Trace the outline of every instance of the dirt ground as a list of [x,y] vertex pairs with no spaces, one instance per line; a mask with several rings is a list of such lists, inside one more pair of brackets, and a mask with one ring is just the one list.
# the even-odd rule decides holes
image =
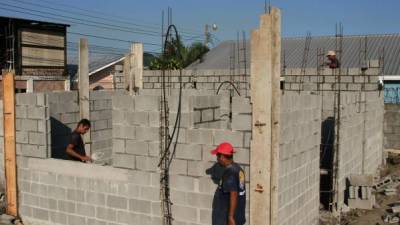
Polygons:
[[[384,223],[383,218],[390,212],[390,208],[388,205],[395,202],[400,202],[400,186],[397,186],[397,195],[387,196],[383,195],[385,194],[376,193],[376,201],[377,207],[372,210],[354,210],[354,209],[347,213],[342,213],[340,225],[385,225],[390,223]],[[389,175],[394,176],[400,176],[400,155],[389,155],[387,167],[381,171],[381,178]],[[326,212],[321,212],[320,225],[336,225],[338,224],[336,220],[330,216],[330,213]],[[395,225],[400,224],[400,223],[391,223]]]

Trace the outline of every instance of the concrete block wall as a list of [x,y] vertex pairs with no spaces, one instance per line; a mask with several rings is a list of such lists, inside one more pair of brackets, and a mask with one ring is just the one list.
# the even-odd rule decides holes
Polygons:
[[113,68],[115,68],[113,76],[114,86],[115,90],[124,89],[124,81],[123,66],[121,65],[117,65]]
[[318,224],[319,212],[319,183],[320,177],[319,169],[321,129],[321,99],[319,95],[311,95],[305,92],[298,93],[294,92],[284,92],[281,98],[281,125],[279,173],[279,224],[284,225],[314,225]]
[[[183,88],[194,89],[209,90],[213,90],[215,94],[221,83],[227,81],[232,81],[241,93],[241,95],[247,95],[250,88],[249,84],[250,78],[249,71],[245,72],[244,69],[237,69],[236,71],[224,70],[182,70],[182,78]],[[156,70],[145,70],[143,76],[143,85],[144,89],[160,89],[162,85],[162,71]],[[179,83],[180,71],[165,71],[166,76],[165,81],[168,87],[175,89],[179,88],[180,84]],[[229,84],[224,84],[221,88],[222,90],[229,89]]]
[[49,117],[49,110],[47,106],[46,95],[43,93],[25,93],[16,95],[16,147],[17,155],[29,156],[30,157],[46,158],[49,156],[48,147],[51,143],[51,141],[48,137],[50,136]]
[[[348,177],[352,174],[376,174],[377,170],[383,163],[383,115],[384,111],[383,102],[383,97],[382,93],[376,92],[361,92],[343,91],[341,94],[341,105],[339,141],[338,184],[338,199],[339,207],[343,204],[345,197],[346,184]],[[333,116],[333,92],[328,92],[324,94],[323,119],[325,119],[329,116]]]
[[400,104],[385,104],[384,106],[385,110],[384,115],[384,147],[387,149],[400,149],[400,122],[399,124],[400,118]]
[[[285,69],[284,82],[284,90],[293,91],[303,90],[306,91],[331,91],[339,88],[339,84],[335,84],[339,70],[325,69],[319,75],[316,69],[306,69],[305,75],[301,75],[301,70],[302,69],[298,68]],[[340,86],[340,90],[347,91],[378,91],[378,85],[380,70],[379,68],[370,68],[363,73],[359,68],[342,68],[341,73],[340,79],[341,81]]]
[[139,171],[121,169],[93,164],[87,164],[63,160],[20,157],[18,161],[19,208],[21,217],[25,225],[52,225],[56,224],[69,225],[116,225],[129,224],[152,225],[161,224],[160,215],[160,205],[158,200],[159,192],[158,184],[159,178],[158,174]]
[[[194,120],[195,106],[206,106],[220,103],[225,96],[185,96],[182,100],[182,120],[180,133],[174,158],[172,162],[170,171],[171,197],[173,204],[172,211],[175,222],[179,224],[211,224],[211,211],[213,196],[217,186],[206,171],[214,166],[216,159],[209,152],[223,141],[230,141],[236,149],[235,161],[241,164],[245,171],[249,172],[249,157],[250,131],[241,127],[237,129],[215,128],[196,128]],[[159,108],[160,96],[154,95],[130,96],[126,94],[113,95],[113,154],[113,166],[154,175],[158,177],[155,188],[149,188],[146,197],[157,202],[156,207],[160,208],[159,201],[159,170],[157,166],[160,154],[159,131]],[[171,115],[176,113],[178,100],[176,95],[168,96]],[[234,115],[249,113],[250,107],[248,99]],[[175,116],[171,116],[170,123],[173,123]],[[236,102],[242,102],[237,97]],[[237,108],[240,103],[236,103]]]
[[112,101],[111,103],[112,92],[108,91],[91,91],[89,97],[90,95],[90,119],[92,127],[91,128],[91,148],[92,154],[95,154],[99,157],[96,161],[96,163],[105,163],[110,164],[112,156]]

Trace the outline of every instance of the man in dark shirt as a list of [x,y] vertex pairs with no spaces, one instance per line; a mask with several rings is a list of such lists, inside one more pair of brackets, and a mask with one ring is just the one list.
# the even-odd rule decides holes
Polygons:
[[334,51],[328,51],[327,56],[327,57],[329,61],[327,64],[331,69],[335,69],[340,67],[340,63],[336,56],[336,52]]
[[71,134],[68,146],[67,145],[66,151],[69,160],[79,161],[84,162],[91,161],[90,157],[86,155],[85,150],[85,148],[81,135],[85,134],[90,128],[90,121],[86,119],[82,119],[78,124],[76,128]]
[[246,223],[245,214],[246,195],[245,186],[245,174],[242,168],[238,164],[233,161],[233,155],[234,151],[232,145],[228,143],[222,143],[210,153],[217,156],[217,162],[225,168],[225,170],[214,196],[212,216],[212,225],[242,225]]

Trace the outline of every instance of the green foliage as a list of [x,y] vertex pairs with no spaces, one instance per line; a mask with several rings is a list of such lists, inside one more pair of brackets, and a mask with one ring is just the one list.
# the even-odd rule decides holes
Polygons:
[[163,69],[172,70],[182,69],[188,66],[197,60],[201,60],[202,56],[210,49],[202,43],[198,42],[193,43],[189,46],[186,47],[180,40],[178,41],[174,39],[166,48],[166,54],[159,57],[153,58],[150,62],[149,68],[152,70],[159,70]]

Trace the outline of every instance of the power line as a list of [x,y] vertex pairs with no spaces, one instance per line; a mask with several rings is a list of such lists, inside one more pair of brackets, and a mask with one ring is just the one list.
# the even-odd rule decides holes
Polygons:
[[[125,40],[121,39],[112,38],[101,36],[89,34],[87,34],[76,32],[68,32],[68,34],[78,35],[90,37],[102,39],[107,40],[118,41],[120,42],[133,43],[134,41]],[[159,45],[161,44],[150,43],[144,42],[140,42],[143,43],[145,45],[161,46]]]
[[[62,6],[82,11],[87,12],[98,15],[99,14],[108,15],[113,17],[114,18],[119,18],[124,21],[128,21],[132,20],[132,18],[119,16],[115,16],[114,14],[107,13],[103,11],[90,10],[66,4],[56,2],[47,0],[41,0],[42,2],[46,2],[51,4],[56,5]],[[180,33],[187,33],[189,34],[191,32],[182,32],[182,30],[187,31],[192,31],[192,33],[198,34],[202,33],[202,31],[193,29],[191,28],[183,27],[180,29]],[[142,20],[143,23],[153,27],[160,28],[161,26],[161,24],[152,22],[152,23],[147,22]]]
[[[68,13],[68,14],[77,15],[98,19],[109,21],[115,21],[119,23],[131,24],[132,25],[137,26],[135,27],[129,27],[111,24],[105,24],[109,26],[113,26],[130,29],[135,29],[142,32],[147,32],[154,33],[158,34],[158,30],[161,28],[152,26],[152,28],[141,25],[134,23],[119,20],[111,19],[113,18],[108,18],[97,16],[76,12],[71,12],[70,10],[66,10],[64,9],[51,7],[40,4],[28,2],[20,0],[14,0],[16,1],[20,4],[27,4],[42,7],[40,8],[45,8],[59,12],[60,11]],[[86,20],[87,22],[104,24],[104,23],[93,21]],[[141,29],[144,28],[153,29],[151,30],[147,30]],[[185,33],[194,35],[192,34],[194,33],[185,32]],[[64,16],[65,17],[71,18],[72,17]],[[142,28],[135,28],[137,27],[142,27]],[[57,14],[56,14],[58,16],[62,16]],[[155,29],[157,30],[155,32],[154,29]],[[73,18],[71,19],[75,19],[77,18]],[[184,35],[187,36],[189,35]]]
[[[128,30],[131,28],[104,23],[86,20],[87,21],[80,19],[76,18],[67,16],[61,16],[53,13],[41,11],[39,10],[30,9],[18,6],[11,5],[6,3],[2,3],[7,7],[11,7],[21,9],[26,11],[20,11],[13,9],[9,9],[11,10],[26,14],[53,19],[60,20],[69,21],[67,22],[78,24],[92,27],[96,27],[106,29],[131,33],[151,36],[158,37],[159,34],[156,32],[145,32],[140,30],[138,31],[134,31]],[[31,11],[35,11],[33,12],[41,13],[54,16],[61,17],[61,19],[59,18],[46,16],[44,15],[40,15],[29,12]],[[77,22],[64,19],[65,18],[75,20],[79,21]],[[114,28],[114,26],[117,27],[122,27],[120,28]],[[88,22],[93,24],[84,23]],[[99,24],[101,25],[96,25]]]

